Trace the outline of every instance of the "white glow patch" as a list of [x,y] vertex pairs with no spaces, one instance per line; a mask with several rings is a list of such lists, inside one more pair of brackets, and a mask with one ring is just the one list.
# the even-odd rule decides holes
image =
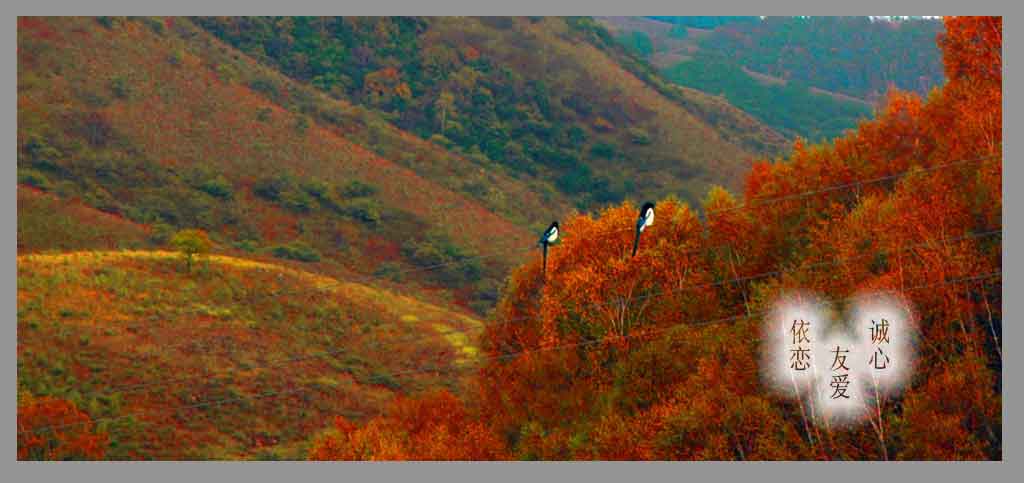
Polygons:
[[799,292],[781,297],[774,305],[763,327],[762,339],[763,343],[761,375],[766,386],[776,392],[779,396],[801,398],[810,394],[818,377],[818,360],[821,355],[817,346],[832,323],[831,317],[832,311],[830,306],[816,295],[806,292]]
[[858,422],[868,415],[868,396],[866,382],[858,369],[866,359],[858,337],[844,334],[831,334],[814,348],[819,352],[818,379],[815,384],[816,423],[834,427],[850,425]]
[[849,426],[878,416],[886,398],[901,391],[913,370],[917,329],[916,317],[908,301],[899,295],[891,293],[861,293],[851,299],[850,309],[839,324],[833,318],[834,308],[826,301],[809,292],[800,292],[779,298],[764,323],[761,375],[766,386],[778,395],[798,400],[803,417],[818,424],[833,427]]
[[858,376],[865,380],[871,388],[873,394],[876,390],[882,397],[900,392],[913,371],[915,360],[915,343],[917,336],[917,321],[911,306],[905,299],[894,294],[864,294],[855,297],[848,318],[849,324],[856,334],[858,344],[865,355]]

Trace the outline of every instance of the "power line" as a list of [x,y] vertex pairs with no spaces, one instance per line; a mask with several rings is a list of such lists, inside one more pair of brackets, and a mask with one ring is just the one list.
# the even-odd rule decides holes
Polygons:
[[[760,203],[770,203],[815,194],[874,183],[898,178],[917,172],[934,170],[994,158],[994,155],[958,161],[916,170],[909,170],[899,173],[878,178],[850,183],[780,197],[756,199]],[[758,274],[710,283],[702,286],[711,286],[744,282],[818,266],[838,263],[844,259],[836,259],[798,267],[794,269],[769,271]],[[667,291],[650,293],[632,298],[616,300],[612,303],[620,304],[628,301],[646,299],[701,287],[701,284]],[[154,383],[128,386],[128,390],[133,392],[145,388],[201,377],[209,377],[205,376],[191,376],[185,379],[162,381]],[[282,364],[332,355],[332,352],[274,361],[273,365]],[[459,263],[465,263],[466,259],[408,270],[404,273],[429,270]],[[997,230],[965,236],[956,239],[938,240],[941,242],[992,235],[1002,231]],[[326,291],[346,283],[356,283],[350,281],[340,282],[316,287],[317,291]],[[486,324],[483,326],[501,325],[529,318],[529,317],[507,319],[499,323]],[[693,249],[686,252],[708,251],[728,246],[728,243],[714,247]],[[713,212],[730,211],[750,207],[755,205],[749,204]],[[590,307],[597,307],[608,304],[591,304]],[[484,256],[499,256],[498,252]],[[913,249],[920,244],[900,250]],[[935,243],[935,239],[921,244]],[[862,257],[848,257],[846,261]],[[615,230],[608,233],[613,234],[620,232]],[[622,232],[632,231],[623,229]]]
[[912,168],[901,172],[866,180],[860,180],[816,189],[788,195],[781,195],[776,197],[756,198],[737,206],[708,212],[709,214],[739,210],[762,204],[772,203],[805,197],[828,192],[864,186],[902,178],[917,173],[934,171],[960,165],[970,164],[1002,157],[1000,155],[986,155],[973,158],[969,158],[916,169]]
[[[653,299],[686,291],[745,282],[749,282],[774,276],[827,266],[838,265],[842,263],[876,256],[880,254],[888,254],[901,253],[938,242],[945,243],[984,238],[1002,233],[1001,230],[990,230],[983,232],[937,240],[930,240],[918,243],[896,250],[887,250],[850,257],[841,257],[787,269],[769,271],[741,277],[685,286],[669,290],[657,291],[632,297],[607,302],[584,305],[577,310],[581,311],[640,300]],[[186,376],[181,378],[122,386],[116,386],[97,395],[128,394],[154,387],[208,377],[227,374],[233,375],[238,369],[234,368],[220,373]],[[317,353],[280,359],[262,364],[250,365],[248,369],[275,367],[332,356],[348,352],[346,347]],[[503,320],[499,322],[485,323],[480,329],[504,325],[534,318],[531,316],[523,316]],[[410,338],[398,342],[405,343],[435,339],[444,335]]]
[[[202,402],[169,408],[168,412],[175,412],[190,409],[215,406],[236,402],[284,396],[308,391],[311,389],[303,387],[285,390],[270,391],[252,396],[242,396]],[[727,317],[673,325],[639,334],[647,337],[680,327],[704,326],[753,318],[767,314],[771,311],[766,310],[753,313],[742,313]],[[521,355],[559,350],[593,345],[606,341],[603,339],[590,340],[490,356],[480,359],[478,363],[493,360],[513,358]],[[87,421],[47,426],[30,430],[20,430],[18,434],[34,434],[66,428],[103,422],[109,423],[133,417],[139,413],[127,414],[129,415],[114,416]],[[953,279],[937,283],[925,284],[903,289],[904,292],[987,279],[996,276],[1001,276],[1001,270],[976,276]],[[435,369],[426,370],[420,369],[391,374],[395,376],[409,375],[419,373],[452,371],[455,367],[441,370]],[[636,334],[623,336],[620,338],[637,338]],[[849,300],[859,297],[849,297],[843,300]]]
[[[716,210],[709,210],[704,213],[704,222],[708,222],[708,216],[721,213],[751,209],[758,206],[801,198],[809,196],[837,191],[899,179],[916,173],[936,171],[952,167],[976,163],[1001,158],[1001,155],[987,155],[919,168],[913,168],[900,172],[884,176],[829,186],[792,194],[773,197],[756,198],[747,203],[728,208]],[[498,257],[504,255],[514,255],[531,251],[536,247],[513,250],[509,252],[497,252],[481,256],[468,257],[419,269],[412,269],[401,272],[395,272],[395,276],[407,273],[413,273],[465,263],[477,258],[490,257]],[[347,283],[361,283],[363,282],[339,281],[334,283],[321,286],[314,289],[301,289],[279,293],[276,295],[289,295],[326,290],[342,286]],[[620,233],[633,232],[633,227],[617,230],[611,230],[605,235],[614,235]],[[705,249],[712,250],[732,246],[727,243]],[[363,280],[383,280],[382,276],[371,276]],[[565,235],[572,237],[571,229]]]

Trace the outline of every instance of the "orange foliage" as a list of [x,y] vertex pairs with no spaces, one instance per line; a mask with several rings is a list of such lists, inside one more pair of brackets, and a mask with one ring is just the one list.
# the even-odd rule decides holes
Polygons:
[[318,438],[310,451],[310,459],[319,460],[491,460],[504,458],[504,449],[501,443],[490,430],[479,421],[471,418],[461,401],[447,391],[440,391],[415,399],[401,398],[393,402],[387,414],[360,428],[356,427],[343,417],[336,417],[334,430]]
[[[1001,215],[1001,129],[1000,20],[988,18],[950,18],[942,41],[951,82],[924,101],[912,94],[893,92],[875,120],[829,145],[809,146],[798,140],[788,162],[754,164],[740,201],[722,189],[713,189],[703,205],[707,220],[702,225],[688,208],[669,200],[658,204],[658,222],[644,234],[635,260],[626,253],[636,213],[632,204],[606,209],[598,219],[579,215],[563,222],[563,245],[553,247],[545,280],[536,260],[514,272],[482,346],[494,359],[480,372],[480,401],[491,424],[511,442],[510,451],[520,457],[558,459],[869,459],[884,458],[969,459],[998,457],[1001,452],[998,375],[1001,359],[998,340],[1000,283],[949,283],[1001,270],[999,234]],[[733,316],[759,313],[780,287],[802,287],[839,301],[863,289],[903,289],[917,310],[922,336],[916,381],[903,402],[882,411],[883,435],[867,425],[845,430],[811,429],[794,403],[766,398],[756,378],[757,315],[740,319]],[[720,321],[697,329],[691,322]]]
[[69,401],[47,397],[36,399],[29,397],[27,401],[18,406],[17,422],[18,430],[18,460],[72,460],[83,459],[94,460],[104,458],[107,442],[107,434],[96,431],[90,417]]

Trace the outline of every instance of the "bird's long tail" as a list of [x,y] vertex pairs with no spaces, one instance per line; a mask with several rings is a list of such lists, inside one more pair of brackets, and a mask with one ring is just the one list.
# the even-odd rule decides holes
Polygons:
[[543,260],[542,277],[546,277],[546,265],[548,248],[548,244],[546,243],[542,243],[543,249]]
[[638,229],[635,236],[634,246],[633,247],[632,256],[635,256],[637,252],[639,240],[641,232]]

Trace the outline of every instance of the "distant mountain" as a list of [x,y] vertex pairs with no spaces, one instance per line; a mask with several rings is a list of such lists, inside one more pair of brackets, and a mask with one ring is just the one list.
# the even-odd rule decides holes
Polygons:
[[874,104],[892,87],[924,93],[941,83],[943,74],[935,37],[942,29],[941,20],[914,18],[897,19],[858,17],[651,17],[599,17],[625,48],[661,69],[667,79],[713,95],[719,95],[790,138],[799,136],[816,141],[837,137],[862,119],[871,117]]
[[709,183],[731,184],[753,156],[780,153],[782,138],[764,127],[723,133],[716,124],[744,114],[724,109],[712,119],[693,108],[700,93],[680,93],[642,62],[622,50],[601,26],[587,18],[253,18],[197,18],[197,23],[240,50],[299,81],[307,82],[334,96],[381,112],[400,128],[462,154],[488,168],[499,166],[519,177],[550,183],[585,210],[622,199],[674,193],[692,201],[700,198]]
[[[625,198],[653,198],[672,194],[694,203],[715,183],[733,188],[754,159],[783,152],[785,137],[724,101],[668,83],[648,64],[628,53],[590,18],[226,18],[99,17],[95,18],[22,18],[18,30],[18,183],[47,194],[47,202],[95,208],[146,232],[131,242],[134,248],[163,247],[174,230],[199,227],[211,233],[220,251],[269,260],[282,260],[336,277],[371,276],[381,285],[397,284],[436,303],[453,303],[483,313],[494,303],[507,270],[526,256],[539,228],[575,209],[591,210]],[[23,251],[123,246],[129,240],[78,226],[70,239],[46,235],[45,209],[20,221],[19,245]],[[100,224],[122,233],[122,222]],[[68,210],[62,220],[84,211]]]
[[864,17],[767,17],[757,22],[733,22],[723,25],[701,41],[701,47],[757,72],[872,101],[885,94],[892,87],[924,94],[944,81],[941,57],[936,42],[936,36],[944,30],[941,20],[915,17],[896,20]]

